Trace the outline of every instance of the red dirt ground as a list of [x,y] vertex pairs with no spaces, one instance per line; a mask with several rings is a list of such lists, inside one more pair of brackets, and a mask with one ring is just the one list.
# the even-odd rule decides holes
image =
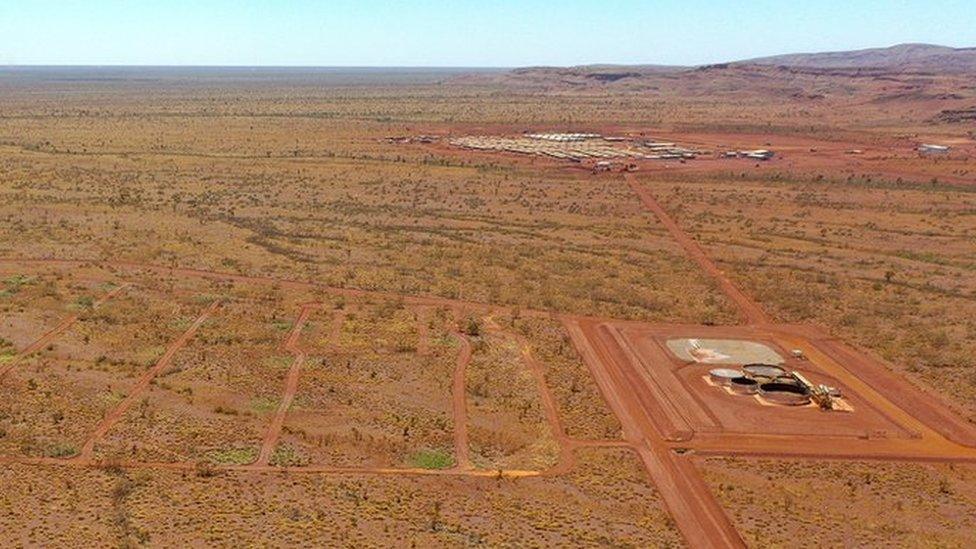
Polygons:
[[[453,335],[460,343],[452,390],[456,462],[453,468],[440,470],[375,467],[276,467],[268,464],[298,386],[305,354],[298,341],[308,317],[322,304],[306,302],[282,345],[294,358],[277,408],[254,464],[220,466],[227,471],[286,471],[294,473],[507,476],[511,477],[564,474],[575,466],[573,448],[629,446],[637,453],[687,542],[694,547],[743,547],[743,541],[697,471],[691,456],[811,457],[853,460],[877,459],[976,463],[976,430],[953,414],[943,403],[921,392],[880,364],[809,326],[771,325],[763,310],[725,276],[644,187],[628,177],[627,181],[649,213],[658,217],[669,232],[738,308],[747,324],[739,327],[665,326],[572,315],[553,315],[562,322],[608,404],[623,426],[624,441],[578,441],[568,438],[539,364],[525,340],[515,335],[524,363],[538,384],[545,418],[559,447],[559,463],[547,471],[491,471],[472,469],[467,444],[465,397],[465,370],[472,356],[468,337],[455,330]],[[722,337],[763,341],[787,356],[787,350],[800,349],[808,359],[787,364],[817,381],[840,387],[855,410],[851,413],[825,412],[814,408],[776,409],[759,405],[754,399],[729,395],[702,380],[708,367],[684,364],[662,345],[670,337]],[[284,289],[317,288],[342,297],[395,297],[414,307],[445,307],[455,312],[456,321],[473,312],[488,316],[487,330],[502,332],[489,315],[512,313],[503,307],[431,297],[421,297],[325,287],[311,283],[129,263],[110,263],[116,270],[141,269],[185,277],[275,284]],[[220,304],[214,301],[139,380],[128,397],[101,421],[76,459],[2,457],[0,462],[81,466],[100,466],[91,456],[95,443],[125,415],[125,411]],[[24,356],[52,341],[77,318],[70,316],[18,354]],[[4,264],[57,266],[68,271],[80,261],[0,259]],[[183,470],[197,468],[197,463],[151,463],[122,461],[118,466]],[[521,315],[554,316],[546,311],[522,310]],[[334,316],[333,332],[342,325],[343,312]],[[103,298],[103,302],[122,290],[122,286]]]

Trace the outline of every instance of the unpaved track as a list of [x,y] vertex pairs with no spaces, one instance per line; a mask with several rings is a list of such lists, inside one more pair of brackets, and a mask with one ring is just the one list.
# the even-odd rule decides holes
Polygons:
[[685,232],[679,226],[646,188],[634,179],[634,175],[629,173],[624,176],[628,184],[633,191],[640,199],[645,208],[652,212],[671,235],[694,261],[707,273],[714,278],[722,292],[735,304],[744,320],[751,324],[766,324],[770,320],[760,306],[736,287],[726,275],[704,252],[698,243]]
[[[59,324],[36,340],[21,351],[11,360],[0,368],[0,378],[2,378],[14,368],[19,361],[33,353],[37,352],[43,349],[52,341],[79,320],[80,313],[65,317]],[[96,309],[116,296],[127,288],[129,284],[123,284],[113,289],[93,304],[92,309]]]
[[276,447],[287,415],[298,389],[300,374],[307,355],[298,347],[298,342],[304,327],[312,313],[320,307],[316,304],[307,304],[302,306],[301,311],[283,345],[284,349],[292,353],[293,360],[285,379],[285,384],[281,400],[275,414],[263,439],[261,448],[254,465],[259,467],[269,465],[272,456]]
[[570,439],[569,444],[574,448],[620,448],[620,447],[633,449],[633,445],[628,441],[620,439]]
[[625,439],[633,446],[657,489],[666,508],[689,545],[696,548],[745,547],[743,541],[687,457],[676,454],[666,442],[663,434],[657,431],[653,419],[656,409],[649,407],[650,401],[640,399],[637,385],[627,377],[627,357],[621,356],[595,335],[599,329],[595,323],[588,324],[570,319],[562,320],[575,346],[592,373],[603,396],[621,423]]
[[692,441],[682,444],[683,448],[693,450],[696,455],[709,456],[734,456],[788,459],[826,459],[855,461],[868,460],[957,463],[976,463],[976,449],[958,445],[938,436],[919,439],[863,439],[836,437],[808,437],[787,435],[701,433]]
[[468,337],[455,329],[452,334],[459,343],[459,351],[453,376],[452,397],[454,428],[454,441],[456,462],[455,469],[464,471],[472,469],[470,454],[466,399],[466,372],[472,358],[472,348]]
[[567,473],[574,469],[576,465],[576,459],[572,443],[560,418],[555,399],[546,383],[545,376],[545,370],[532,353],[529,344],[523,337],[516,335],[523,358],[530,372],[535,379],[540,393],[545,414],[552,434],[559,448],[559,458],[557,464],[547,471],[547,474],[557,475]]
[[557,464],[548,470],[547,474],[557,475],[571,471],[576,464],[573,441],[567,434],[558,412],[556,401],[545,380],[545,369],[532,353],[531,347],[526,338],[521,335],[504,331],[493,318],[489,317],[486,320],[486,329],[503,337],[511,337],[518,345],[524,364],[536,382],[546,419],[553,437],[559,448],[559,456]]
[[131,407],[146,391],[153,380],[161,373],[168,368],[177,352],[192,338],[200,327],[219,307],[220,302],[216,301],[207,308],[179,338],[172,342],[154,366],[141,376],[125,399],[109,413],[105,416],[85,443],[77,458],[80,463],[91,463],[94,452],[95,446],[124,416]]

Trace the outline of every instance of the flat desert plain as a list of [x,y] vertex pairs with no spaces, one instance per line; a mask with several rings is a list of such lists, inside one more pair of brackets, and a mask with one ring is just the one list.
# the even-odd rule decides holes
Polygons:
[[[298,69],[5,69],[0,72],[0,541],[5,546],[271,545],[384,546],[682,546],[923,545],[963,547],[976,543],[976,144],[968,108],[976,109],[976,89],[960,74],[861,74],[755,66],[720,66],[665,74],[532,69],[519,71]],[[787,407],[770,392],[739,394],[709,375],[715,367],[743,368],[756,352],[831,394]],[[946,153],[919,152],[928,143],[949,145]]]

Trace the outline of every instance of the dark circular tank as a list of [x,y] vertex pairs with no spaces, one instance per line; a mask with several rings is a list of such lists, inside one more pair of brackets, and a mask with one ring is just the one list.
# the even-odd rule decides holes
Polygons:
[[759,394],[766,400],[772,403],[788,406],[800,406],[808,404],[811,400],[809,395],[806,389],[794,383],[788,383],[770,382],[759,385]]
[[751,395],[757,393],[760,384],[755,380],[747,377],[739,377],[730,380],[729,387],[735,393],[745,395]]
[[771,380],[771,382],[776,383],[786,384],[799,386],[799,382],[792,376],[787,374],[788,375],[779,376]]

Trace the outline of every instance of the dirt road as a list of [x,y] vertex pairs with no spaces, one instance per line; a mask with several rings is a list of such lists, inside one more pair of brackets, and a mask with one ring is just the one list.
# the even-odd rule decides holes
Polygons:
[[619,355],[619,350],[601,344],[601,339],[590,336],[583,332],[595,332],[598,327],[596,323],[587,323],[564,319],[564,324],[575,346],[589,368],[603,396],[622,425],[624,437],[636,451],[678,528],[691,547],[745,547],[744,543],[724,512],[699,477],[693,465],[686,457],[673,452],[664,439],[664,434],[656,430],[653,415],[657,412],[649,407],[649,401],[640,399],[632,380],[627,377],[627,358]]
[[690,258],[715,280],[722,292],[735,304],[744,320],[748,323],[755,324],[767,324],[770,320],[760,306],[736,287],[722,270],[717,267],[714,263],[704,252],[698,243],[684,231],[680,227],[670,216],[647,189],[635,179],[633,174],[627,173],[625,177],[628,184],[638,197],[647,210],[654,214],[671,235],[686,252]]
[[269,465],[271,459],[277,445],[287,415],[298,389],[300,375],[302,367],[306,359],[306,355],[298,346],[298,342],[304,327],[312,313],[320,307],[316,304],[307,304],[302,307],[301,311],[283,345],[283,349],[293,354],[293,360],[286,377],[281,400],[262,442],[261,448],[254,464],[259,467]]
[[145,393],[153,379],[168,368],[177,352],[191,339],[202,325],[219,307],[220,303],[216,301],[209,306],[179,338],[172,342],[154,366],[145,372],[138,380],[124,400],[104,417],[85,443],[76,459],[83,463],[90,463],[94,453],[95,445],[120,421],[135,402]]
[[467,368],[472,358],[472,349],[469,339],[463,334],[458,331],[453,331],[452,335],[459,342],[459,351],[453,376],[452,393],[453,416],[454,426],[455,468],[459,470],[467,470],[472,469],[469,444],[467,412],[466,377]]
[[[2,378],[17,365],[19,361],[28,356],[43,349],[57,337],[78,321],[80,317],[80,313],[69,316],[65,318],[56,326],[23,349],[7,363],[0,367],[0,378]],[[110,291],[98,300],[92,306],[92,310],[95,310],[128,288],[128,284],[123,284]]]
[[524,364],[536,382],[546,419],[553,437],[559,448],[559,458],[557,464],[548,470],[546,474],[557,475],[571,471],[575,467],[576,459],[573,450],[574,444],[568,435],[560,417],[555,399],[545,380],[545,370],[542,364],[536,359],[526,338],[518,334],[504,332],[492,317],[487,317],[486,322],[486,329],[503,337],[511,337],[517,343]]

